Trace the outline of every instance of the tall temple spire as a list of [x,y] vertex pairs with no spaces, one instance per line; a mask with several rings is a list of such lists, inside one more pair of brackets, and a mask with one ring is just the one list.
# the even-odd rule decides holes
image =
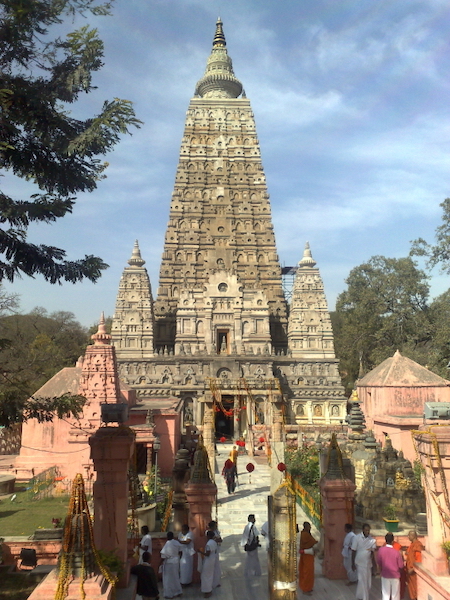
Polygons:
[[[269,312],[270,325],[258,325],[258,331],[246,321],[244,332],[258,333],[260,351],[268,347],[286,351],[287,307],[283,291],[280,265],[276,248],[269,199],[253,113],[248,99],[238,98],[243,86],[234,76],[231,60],[226,49],[222,23],[219,18],[205,74],[196,87],[199,96],[192,99],[188,110],[173,193],[163,255],[155,314],[158,328],[161,334],[157,349],[175,347],[175,332],[183,347],[188,340],[195,345],[206,345],[208,350],[219,343],[214,330],[219,327],[212,323],[213,331],[197,335],[194,330],[177,326],[175,321],[185,311],[184,319],[200,319],[200,310],[208,311],[219,302],[242,312],[244,306],[255,313],[255,306],[260,306],[258,319],[266,319]],[[226,347],[246,345],[250,341],[236,331]],[[219,301],[204,298],[205,291],[218,295]],[[233,331],[237,326],[237,316],[229,316]],[[210,322],[210,317],[203,316],[202,323]],[[240,298],[231,299],[238,290]]]
[[208,59],[204,76],[198,81],[195,94],[203,98],[236,98],[241,94],[243,89],[240,81],[235,77],[231,59],[228,55],[226,48],[226,42],[221,19],[219,18],[216,24],[216,30],[211,53]]

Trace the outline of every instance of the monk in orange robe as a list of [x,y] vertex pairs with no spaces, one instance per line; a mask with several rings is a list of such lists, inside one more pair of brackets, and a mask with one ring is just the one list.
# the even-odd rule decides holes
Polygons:
[[408,537],[411,543],[406,552],[406,561],[407,583],[409,595],[411,600],[417,600],[417,575],[414,568],[414,563],[418,563],[422,562],[422,551],[424,548],[421,542],[417,538],[417,533],[413,530],[409,532]]
[[304,522],[302,531],[300,535],[300,549],[299,572],[299,584],[300,588],[304,593],[311,594],[314,586],[314,552],[313,548],[317,541],[311,534],[311,524],[308,522]]

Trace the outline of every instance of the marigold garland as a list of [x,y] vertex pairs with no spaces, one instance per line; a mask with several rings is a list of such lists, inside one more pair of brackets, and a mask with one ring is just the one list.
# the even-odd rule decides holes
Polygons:
[[[68,512],[65,522],[61,556],[59,560],[57,589],[55,595],[55,600],[63,600],[67,597],[70,583],[74,580],[75,560],[76,556],[81,557],[80,595],[83,600],[87,597],[84,588],[84,583],[89,575],[89,552],[84,551],[88,546],[91,551],[96,564],[101,573],[110,584],[115,588],[118,578],[112,575],[104,565],[95,547],[92,522],[85,492],[82,474],[78,474],[74,477]],[[76,550],[77,546],[83,550]]]

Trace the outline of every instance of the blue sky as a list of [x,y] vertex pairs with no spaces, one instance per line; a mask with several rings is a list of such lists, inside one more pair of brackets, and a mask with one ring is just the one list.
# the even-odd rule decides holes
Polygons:
[[[209,55],[218,15],[223,21],[229,55],[253,107],[272,208],[278,251],[283,265],[295,265],[302,256],[304,244],[308,240],[322,275],[331,311],[351,269],[377,254],[393,257],[407,256],[411,240],[421,236],[431,242],[441,219],[440,203],[449,195],[450,117],[450,53],[449,48],[450,12],[448,0],[302,0],[234,0],[230,3],[211,0],[116,0],[113,16],[87,20],[97,27],[105,45],[105,67],[93,77],[98,89],[72,108],[76,117],[100,111],[103,100],[118,97],[132,100],[143,127],[124,139],[106,158],[110,165],[105,179],[92,194],[80,195],[73,214],[52,225],[32,226],[30,240],[66,248],[70,260],[89,254],[100,255],[110,266],[98,283],[52,286],[40,278],[19,280],[5,288],[20,295],[21,309],[26,312],[36,306],[72,312],[85,326],[94,323],[102,312],[113,314],[120,275],[138,238],[156,296],[159,267],[186,111]],[[2,181],[3,189],[20,198],[28,186],[6,174]],[[434,272],[431,284],[434,295],[449,288],[448,278]],[[73,25],[86,24],[80,18]]]

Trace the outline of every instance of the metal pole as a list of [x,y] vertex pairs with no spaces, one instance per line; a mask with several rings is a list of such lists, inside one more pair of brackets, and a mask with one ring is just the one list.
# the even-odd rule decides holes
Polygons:
[[159,452],[155,451],[155,463],[154,482],[154,500],[156,503],[157,485],[157,473],[158,463],[157,456],[158,458],[158,453]]

